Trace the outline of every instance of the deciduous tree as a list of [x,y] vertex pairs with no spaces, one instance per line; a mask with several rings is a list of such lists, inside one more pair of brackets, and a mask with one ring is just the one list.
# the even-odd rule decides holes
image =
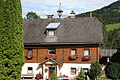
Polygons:
[[29,19],[36,19],[41,17],[39,16],[34,12],[32,11],[30,12],[28,12],[26,16],[28,20]]

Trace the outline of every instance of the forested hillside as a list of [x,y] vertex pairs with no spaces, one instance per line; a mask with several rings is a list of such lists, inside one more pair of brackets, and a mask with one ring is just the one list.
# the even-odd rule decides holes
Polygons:
[[[120,0],[117,1],[107,6],[100,9],[96,10],[91,13],[93,13],[93,17],[97,17],[102,23],[107,24],[120,23]],[[76,17],[89,17],[90,16],[90,12],[85,12],[87,13],[84,13],[76,15]]]

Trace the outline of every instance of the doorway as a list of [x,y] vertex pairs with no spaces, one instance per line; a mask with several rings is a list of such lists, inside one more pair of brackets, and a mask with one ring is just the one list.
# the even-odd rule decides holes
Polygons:
[[49,67],[49,78],[51,78],[52,73],[55,72],[56,72],[56,71],[55,67]]

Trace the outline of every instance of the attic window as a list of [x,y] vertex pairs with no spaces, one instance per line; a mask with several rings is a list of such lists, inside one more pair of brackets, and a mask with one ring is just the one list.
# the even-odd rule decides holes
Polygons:
[[55,30],[48,30],[48,36],[55,36]]

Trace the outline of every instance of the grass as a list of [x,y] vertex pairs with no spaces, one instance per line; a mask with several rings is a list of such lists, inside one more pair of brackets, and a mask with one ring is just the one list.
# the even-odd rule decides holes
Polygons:
[[111,30],[120,28],[120,23],[116,23],[118,24],[112,24],[106,25],[106,30],[109,31]]
[[105,77],[102,77],[98,80],[112,80]]

